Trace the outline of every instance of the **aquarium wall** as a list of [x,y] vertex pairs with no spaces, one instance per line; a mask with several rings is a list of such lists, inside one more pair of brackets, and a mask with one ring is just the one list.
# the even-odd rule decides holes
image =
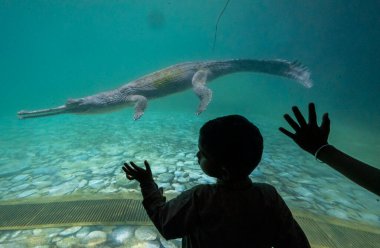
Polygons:
[[[357,185],[325,164],[319,162],[279,131],[279,126],[292,130],[282,116],[291,112],[291,107],[297,105],[306,116],[309,101],[316,104],[319,124],[323,113],[328,112],[331,120],[330,143],[353,157],[380,169],[380,85],[380,30],[380,1],[302,1],[298,0],[280,1],[271,0],[149,1],[48,1],[0,1],[0,206],[82,199],[141,199],[138,182],[127,180],[121,168],[125,161],[134,161],[140,165],[147,159],[151,164],[154,178],[165,194],[174,196],[199,184],[212,184],[216,181],[202,172],[197,162],[199,128],[207,121],[220,116],[232,114],[242,114],[259,127],[264,137],[264,154],[260,164],[250,177],[252,181],[273,184],[292,210],[323,218],[330,218],[360,225],[370,225],[377,233],[374,238],[379,238],[380,216],[379,197]],[[292,79],[275,75],[243,71],[222,76],[206,85],[212,90],[212,99],[204,112],[196,116],[199,99],[191,88],[180,90],[176,93],[148,100],[148,105],[141,118],[134,121],[134,106],[126,106],[116,111],[87,115],[71,113],[19,120],[17,113],[62,106],[70,99],[76,99],[115,89],[141,77],[178,63],[229,59],[281,60],[298,61],[309,73],[314,86],[309,88]],[[64,247],[68,245],[126,247],[180,247],[180,240],[168,241],[161,237],[151,223],[133,223],[127,222],[60,224],[18,229],[4,224],[0,232],[0,247],[33,247],[40,244],[49,247]]]

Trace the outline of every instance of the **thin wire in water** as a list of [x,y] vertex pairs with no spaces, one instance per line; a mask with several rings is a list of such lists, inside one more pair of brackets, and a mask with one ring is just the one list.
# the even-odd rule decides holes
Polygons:
[[227,0],[225,5],[221,12],[220,13],[218,17],[217,22],[215,26],[214,38],[213,45],[213,52],[215,49],[215,47],[217,35],[218,26],[219,22],[227,7],[230,1],[231,0]]

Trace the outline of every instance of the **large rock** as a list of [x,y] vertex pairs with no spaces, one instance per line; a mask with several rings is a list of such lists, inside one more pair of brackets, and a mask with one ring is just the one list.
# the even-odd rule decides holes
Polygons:
[[56,247],[61,248],[69,248],[74,247],[79,243],[79,239],[78,239],[74,237],[70,236],[71,237],[64,238],[56,242]]
[[169,173],[162,173],[164,174],[160,174],[157,179],[160,182],[170,182],[174,179],[174,175]]
[[157,233],[155,229],[151,227],[147,227],[144,226],[137,228],[135,232],[135,236],[138,240],[147,241],[156,240],[157,238]]
[[73,226],[75,227],[71,227],[66,229],[59,233],[59,235],[63,236],[67,236],[72,235],[77,232],[83,227],[79,226]]
[[113,230],[109,237],[113,245],[120,245],[125,244],[127,240],[134,236],[134,227],[130,226],[126,226],[128,227],[119,227]]
[[161,245],[165,248],[178,248],[176,244],[173,243],[173,241],[168,241],[163,238],[160,239]]
[[86,244],[88,246],[94,246],[99,245],[103,243],[107,240],[107,236],[105,232],[101,231],[91,231],[82,241],[82,243]]

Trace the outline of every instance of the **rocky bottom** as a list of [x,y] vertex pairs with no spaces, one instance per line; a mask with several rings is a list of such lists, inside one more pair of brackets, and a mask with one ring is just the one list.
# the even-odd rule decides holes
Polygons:
[[181,239],[167,241],[158,233],[154,227],[150,226],[128,226],[95,226],[87,227],[75,226],[67,228],[52,228],[16,231],[6,231],[0,232],[0,246],[4,248],[25,248],[29,247],[42,248],[48,248],[55,247],[59,248],[78,247],[100,247],[105,248],[110,247],[153,248],[174,248],[181,247]]

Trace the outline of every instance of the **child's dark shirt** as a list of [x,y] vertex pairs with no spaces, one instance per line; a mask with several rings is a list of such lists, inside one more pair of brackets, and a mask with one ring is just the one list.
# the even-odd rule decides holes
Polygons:
[[248,179],[233,183],[220,182],[210,185],[200,185],[184,192],[175,198],[167,202],[155,183],[142,184],[143,204],[149,216],[160,233],[167,239],[183,238],[182,243],[183,247],[269,247],[299,248],[310,247],[309,243],[304,233],[292,215],[288,207],[272,185],[260,183],[253,183]]

